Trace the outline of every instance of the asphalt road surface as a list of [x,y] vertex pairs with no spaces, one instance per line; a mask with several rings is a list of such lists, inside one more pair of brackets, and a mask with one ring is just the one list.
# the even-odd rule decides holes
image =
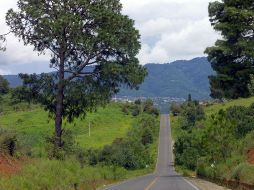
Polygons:
[[173,155],[172,150],[171,141],[172,143],[171,136],[171,131],[169,119],[169,115],[161,115],[160,130],[160,139],[158,159],[156,169],[156,171],[152,174],[140,177],[126,181],[122,183],[105,188],[104,190],[199,190],[199,189],[179,175],[174,171]]

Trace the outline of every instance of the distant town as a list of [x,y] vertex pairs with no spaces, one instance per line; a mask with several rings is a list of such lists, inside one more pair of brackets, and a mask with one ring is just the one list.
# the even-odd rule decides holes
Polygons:
[[183,98],[167,97],[138,97],[120,96],[116,96],[111,100],[114,102],[122,102],[126,103],[127,102],[132,103],[136,101],[134,100],[139,100],[144,101],[148,99],[151,99],[154,103],[154,105],[160,109],[162,113],[163,112],[169,112],[170,105],[174,102],[178,102],[180,103],[185,101],[187,100]]

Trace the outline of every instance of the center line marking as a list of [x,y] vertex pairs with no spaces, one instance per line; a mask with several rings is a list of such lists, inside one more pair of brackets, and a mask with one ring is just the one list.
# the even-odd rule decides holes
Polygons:
[[150,190],[157,181],[158,181],[159,177],[155,178],[145,189],[146,190]]

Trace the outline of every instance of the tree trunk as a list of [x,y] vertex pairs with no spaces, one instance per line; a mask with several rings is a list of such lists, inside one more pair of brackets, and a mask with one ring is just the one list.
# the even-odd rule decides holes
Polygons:
[[64,57],[62,54],[60,57],[60,62],[58,74],[58,85],[56,101],[56,109],[55,126],[55,142],[56,146],[61,147],[63,146],[62,137],[62,124],[63,108],[64,90]]

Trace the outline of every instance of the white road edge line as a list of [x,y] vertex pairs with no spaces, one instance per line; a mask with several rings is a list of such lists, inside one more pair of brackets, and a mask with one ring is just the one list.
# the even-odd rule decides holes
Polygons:
[[199,190],[200,190],[200,189],[186,179],[184,178],[182,179],[194,188],[194,189]]
[[[181,178],[195,189],[197,190],[201,190],[193,184],[183,177]],[[172,140],[172,131],[171,124],[170,115],[168,115],[168,125],[170,126],[170,130],[171,142]],[[173,146],[172,142],[170,143],[171,145],[171,150],[169,150],[173,153],[171,155],[172,157],[172,161],[174,161],[173,149],[172,145]]]

